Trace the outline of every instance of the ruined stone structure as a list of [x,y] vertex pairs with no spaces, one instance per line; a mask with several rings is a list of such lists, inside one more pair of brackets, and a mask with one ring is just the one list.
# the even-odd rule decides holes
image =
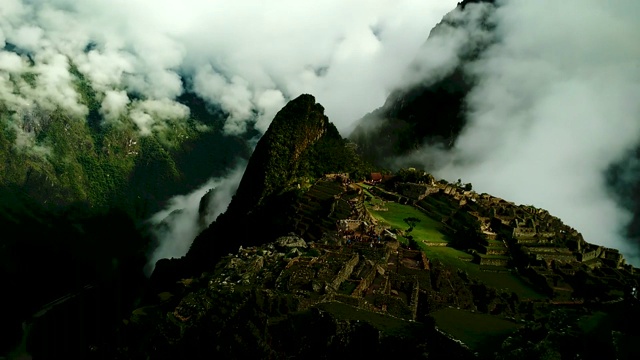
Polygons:
[[344,265],[336,275],[333,279],[330,285],[333,290],[337,290],[340,286],[352,273],[354,268],[357,264],[359,260],[359,254],[354,254]]
[[[447,295],[434,293],[432,285],[433,265],[423,252],[401,248],[390,230],[375,225],[364,204],[364,194],[350,185],[330,194],[335,201],[342,200],[350,207],[349,217],[335,221],[336,237],[324,237],[321,242],[307,243],[299,237],[280,239],[272,252],[250,261],[231,259],[229,264],[242,273],[241,283],[250,281],[250,277],[265,271],[270,258],[276,256],[283,260],[292,256],[282,271],[273,275],[276,288],[299,296],[299,309],[307,308],[320,301],[336,301],[371,311],[389,314],[395,317],[414,320],[420,317],[420,301],[451,302]],[[542,291],[559,303],[572,303],[576,301],[570,279],[580,272],[588,271],[623,290],[635,276],[632,267],[624,265],[624,259],[618,251],[588,244],[578,232],[543,210],[530,206],[520,206],[486,194],[480,195],[448,184],[436,183],[426,192],[444,194],[458,207],[456,211],[465,211],[477,221],[480,242],[472,256],[460,260],[475,261],[486,271],[514,271],[515,267]],[[409,197],[373,187],[370,192],[389,201],[413,203]],[[439,291],[450,289],[450,284],[439,284]],[[301,256],[307,252],[317,252],[317,257]],[[447,242],[427,244],[435,246],[447,246]],[[250,254],[251,249],[242,249],[242,254]]]
[[[548,289],[549,293],[558,293],[558,296],[567,297],[573,290],[564,279],[575,275],[579,269],[584,270],[583,263],[588,271],[604,269],[612,269],[608,274],[619,279],[628,278],[627,274],[634,268],[626,264],[618,250],[591,245],[585,242],[581,234],[544,210],[528,205],[518,205],[487,194],[478,194],[472,191],[464,191],[457,186],[441,181],[433,184],[430,194],[438,192],[449,197],[451,201],[459,206],[459,211],[466,211],[478,221],[479,227],[478,231],[482,236],[484,242],[477,247],[478,251],[474,257],[475,261],[481,265],[500,267],[528,267],[528,276],[535,282]],[[548,270],[552,265],[556,268],[555,272]]]
[[425,184],[407,183],[400,183],[396,185],[396,191],[400,194],[404,196],[413,200],[421,200],[429,194],[429,186]]
[[342,219],[344,220],[339,220],[337,223],[338,230],[345,231],[354,231],[363,226],[363,222],[362,220]]

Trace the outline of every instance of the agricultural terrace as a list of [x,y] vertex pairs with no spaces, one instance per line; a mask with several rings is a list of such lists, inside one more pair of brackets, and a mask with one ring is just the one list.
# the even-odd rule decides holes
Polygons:
[[451,308],[447,308],[437,311],[432,314],[438,328],[452,336],[454,338],[461,341],[471,349],[477,351],[481,351],[487,349],[499,348],[499,346],[506,337],[517,329],[519,325],[512,321],[489,315]]
[[[483,267],[473,262],[473,255],[449,246],[428,246],[437,243],[447,243],[447,236],[441,231],[442,224],[425,214],[420,210],[410,205],[404,205],[380,199],[367,190],[370,186],[363,184],[358,184],[363,188],[368,198],[365,205],[370,214],[379,221],[395,229],[406,231],[409,225],[403,220],[408,217],[413,217],[420,220],[412,231],[406,235],[411,235],[429,259],[439,261],[451,267],[464,270],[471,276],[494,288],[514,292],[522,299],[541,299],[546,297],[536,291],[524,280],[503,268],[499,272],[487,267]],[[402,236],[398,236],[398,240],[402,243],[408,244],[408,240]],[[426,206],[432,201],[421,201],[421,206]],[[503,242],[495,241],[497,246]],[[437,209],[426,209],[433,211]]]
[[[371,200],[366,202],[365,205],[370,213],[376,220],[389,226],[393,229],[401,230],[407,235],[411,235],[417,242],[436,243],[446,243],[447,240],[444,234],[440,231],[441,223],[427,216],[421,211],[410,205],[404,205],[393,202],[384,201],[372,195]],[[403,220],[407,218],[414,218],[419,220],[411,231],[407,232],[409,224]],[[368,191],[366,195],[371,195]]]

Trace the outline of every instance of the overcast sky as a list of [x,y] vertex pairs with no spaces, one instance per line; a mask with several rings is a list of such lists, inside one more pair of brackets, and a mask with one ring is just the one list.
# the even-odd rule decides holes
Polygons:
[[[180,1],[158,0],[51,0],[45,1],[3,0],[0,9],[0,46],[10,42],[36,61],[36,69],[26,69],[26,58],[6,51],[0,52],[0,98],[16,107],[27,106],[35,99],[44,104],[62,105],[81,116],[87,110],[78,105],[67,70],[69,59],[88,77],[99,92],[103,113],[107,119],[116,119],[123,111],[135,111],[134,118],[143,133],[149,133],[162,114],[170,118],[184,117],[187,109],[178,106],[170,107],[168,103],[187,88],[195,91],[208,101],[219,105],[230,114],[225,129],[231,134],[245,131],[246,122],[258,114],[258,128],[264,131],[275,113],[290,99],[302,93],[311,93],[323,104],[330,119],[342,130],[366,113],[380,106],[427,36],[431,28],[456,4],[456,0],[359,0],[341,1],[327,0],[312,2],[289,0],[188,0]],[[39,73],[37,90],[8,82],[8,74],[19,74],[28,71]],[[132,91],[148,98],[144,104],[130,101]],[[16,86],[24,96],[14,95]]]

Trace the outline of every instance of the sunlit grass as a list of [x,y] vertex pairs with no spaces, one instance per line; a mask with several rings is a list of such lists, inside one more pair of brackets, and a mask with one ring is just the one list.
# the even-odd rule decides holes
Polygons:
[[410,226],[403,220],[410,217],[419,219],[412,231],[405,234],[413,236],[416,241],[433,242],[447,242],[445,235],[440,231],[441,223],[427,216],[419,210],[409,205],[403,205],[392,202],[385,202],[387,203],[377,202],[378,205],[387,209],[387,211],[378,211],[369,206],[370,213],[378,220],[390,226],[394,229],[402,230],[406,232]]
[[[403,220],[408,217],[414,217],[421,220],[408,235],[412,236],[429,259],[433,261],[437,260],[448,266],[466,271],[472,278],[476,278],[487,285],[506,292],[515,292],[520,298],[540,299],[545,297],[534,290],[515,274],[508,272],[491,272],[483,271],[478,263],[472,262],[473,255],[449,246],[428,246],[428,243],[438,243],[447,242],[446,236],[441,230],[441,223],[429,217],[419,210],[409,205],[402,205],[397,203],[384,201],[365,189],[365,194],[371,196],[371,200],[365,203],[372,216],[382,223],[390,226],[394,229],[407,230],[409,225]],[[408,240],[402,236],[398,236],[398,240],[404,244],[409,244]],[[378,211],[373,209],[376,205],[389,211]],[[503,244],[499,241],[495,241],[495,244]]]

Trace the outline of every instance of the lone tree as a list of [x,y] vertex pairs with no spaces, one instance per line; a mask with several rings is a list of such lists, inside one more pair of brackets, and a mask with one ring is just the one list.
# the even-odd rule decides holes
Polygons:
[[417,223],[421,222],[421,220],[417,218],[413,217],[408,217],[403,219],[403,221],[409,225],[409,229],[408,227],[407,232],[411,232],[414,228]]

